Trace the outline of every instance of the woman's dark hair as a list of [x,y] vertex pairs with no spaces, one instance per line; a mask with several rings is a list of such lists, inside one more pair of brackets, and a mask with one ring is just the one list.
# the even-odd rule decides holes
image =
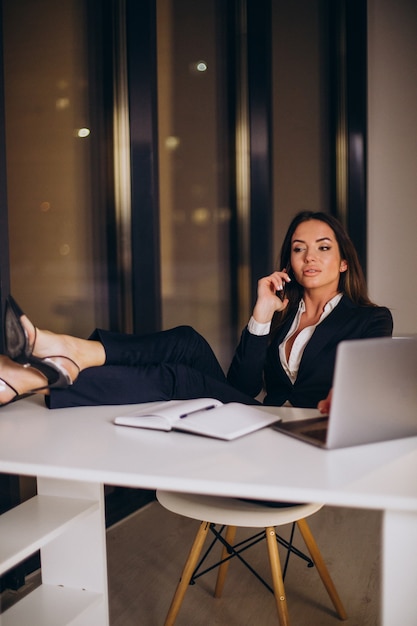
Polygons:
[[339,285],[339,291],[349,297],[354,303],[364,306],[375,306],[369,299],[366,282],[360,265],[355,247],[340,221],[333,216],[322,212],[305,211],[299,213],[294,217],[289,226],[281,248],[280,259],[278,270],[286,268],[292,280],[286,287],[286,294],[290,300],[290,304],[281,315],[277,313],[277,320],[274,320],[274,326],[279,323],[296,307],[303,294],[303,288],[295,280],[291,268],[291,260],[292,238],[297,227],[305,221],[316,220],[326,223],[334,232],[339,247],[341,259],[346,260],[348,269],[344,272],[340,272]]

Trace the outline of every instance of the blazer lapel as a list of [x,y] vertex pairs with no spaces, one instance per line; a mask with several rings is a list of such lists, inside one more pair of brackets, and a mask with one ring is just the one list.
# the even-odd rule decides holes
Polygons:
[[339,342],[342,335],[341,331],[346,321],[350,318],[352,311],[357,306],[344,295],[340,302],[330,314],[316,328],[304,351],[300,364],[298,377],[300,377],[312,364],[317,368],[317,359],[321,351],[330,343]]
[[282,327],[278,329],[273,339],[273,341],[274,345],[278,346],[285,338],[292,324],[297,313],[297,309],[296,309],[293,314],[289,316],[289,317],[284,323]]

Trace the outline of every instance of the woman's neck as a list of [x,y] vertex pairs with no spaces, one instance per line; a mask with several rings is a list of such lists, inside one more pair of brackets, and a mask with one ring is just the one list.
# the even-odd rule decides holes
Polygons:
[[327,303],[339,293],[338,291],[328,291],[324,293],[323,292],[319,293],[315,291],[311,290],[305,290],[303,296],[305,307],[305,317],[309,319],[313,319],[320,316],[322,314]]

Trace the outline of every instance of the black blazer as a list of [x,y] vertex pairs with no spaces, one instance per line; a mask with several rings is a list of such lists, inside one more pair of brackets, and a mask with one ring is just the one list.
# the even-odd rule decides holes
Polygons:
[[293,385],[280,364],[278,347],[287,334],[296,314],[290,315],[272,339],[269,335],[259,337],[244,330],[227,375],[228,381],[241,391],[253,397],[257,396],[264,387],[266,391],[265,404],[280,406],[288,400],[293,406],[306,407],[316,407],[319,400],[326,398],[332,385],[337,345],[343,340],[388,336],[392,336],[393,326],[392,315],[387,307],[358,306],[345,295],[334,309],[317,327],[305,348],[300,364],[297,379]]

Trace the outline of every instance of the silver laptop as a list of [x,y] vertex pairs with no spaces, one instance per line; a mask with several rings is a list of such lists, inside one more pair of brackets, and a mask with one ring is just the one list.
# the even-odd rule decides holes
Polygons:
[[280,422],[272,427],[277,430],[301,439],[309,443],[329,449],[339,448],[406,437],[417,436],[417,335],[408,337],[366,339],[341,342],[338,347],[333,383],[333,394],[329,417],[324,417],[317,413],[317,417]]

